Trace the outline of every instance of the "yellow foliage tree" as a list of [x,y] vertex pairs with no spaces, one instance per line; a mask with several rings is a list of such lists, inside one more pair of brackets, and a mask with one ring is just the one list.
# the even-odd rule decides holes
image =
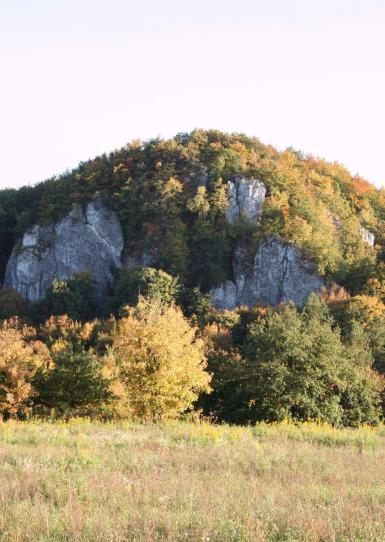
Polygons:
[[365,295],[358,295],[350,299],[346,310],[352,319],[362,320],[364,327],[370,324],[373,320],[385,317],[385,306],[383,302],[375,296]]
[[12,326],[9,322],[5,321],[0,328],[0,416],[5,418],[23,414],[27,411],[30,398],[34,395],[34,391],[31,381],[37,370],[43,363],[49,363],[50,358],[46,348],[40,341],[28,341],[27,336],[30,333],[23,333],[23,329],[18,329]]
[[177,417],[192,406],[200,393],[209,391],[210,375],[205,371],[206,365],[203,340],[197,337],[197,329],[191,326],[178,307],[172,305],[162,306],[159,302],[140,300],[136,308],[127,308],[128,316],[120,320],[117,324],[113,339],[112,356],[115,361],[118,377],[124,388],[124,397],[131,415],[138,418],[149,420],[163,420]]

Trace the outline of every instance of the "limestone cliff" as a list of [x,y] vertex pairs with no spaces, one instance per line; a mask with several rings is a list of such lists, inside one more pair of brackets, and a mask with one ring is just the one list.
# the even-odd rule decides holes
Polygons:
[[262,207],[266,193],[266,189],[264,185],[261,181],[254,179],[246,179],[242,177],[237,177],[233,181],[229,181],[227,185],[228,193],[228,205],[226,215],[227,222],[231,224],[243,216],[247,217],[251,222],[255,222],[262,216]]
[[[233,281],[229,281],[217,288],[211,289],[211,299],[213,306],[219,309],[231,310],[238,306],[245,305],[251,307],[257,304],[270,305],[275,305],[281,302],[292,301],[299,305],[303,304],[311,293],[321,291],[324,286],[324,282],[319,276],[315,265],[304,258],[298,248],[293,245],[285,243],[275,236],[269,236],[259,246],[253,257],[242,243],[237,244],[232,260],[233,274]],[[262,183],[254,179],[238,179],[228,183],[228,206],[226,216],[229,225],[244,215],[252,222],[257,222],[261,219],[263,202],[267,191]]]
[[[41,300],[54,279],[67,279],[77,272],[89,271],[95,282],[97,295],[101,300],[106,297],[113,280],[113,268],[123,267],[128,269],[151,265],[156,257],[156,249],[135,257],[123,253],[124,241],[121,226],[115,213],[104,206],[99,199],[87,204],[86,210],[76,206],[61,222],[49,225],[36,225],[29,229],[13,250],[7,265],[4,284],[18,291],[30,301]],[[285,243],[276,236],[270,236],[262,241],[255,253],[251,254],[244,244],[238,242],[232,258],[233,280],[211,290],[212,304],[219,309],[231,309],[240,305],[253,306],[258,303],[272,305],[291,300],[301,305],[311,292],[320,291],[324,285],[323,280],[318,276],[315,265],[305,259],[294,245]],[[229,225],[244,217],[252,223],[258,223],[261,219],[266,188],[260,180],[238,177],[228,182],[228,205],[226,216]]]
[[242,305],[252,307],[257,304],[270,305],[275,305],[281,302],[292,301],[298,305],[303,304],[311,293],[320,292],[325,285],[317,273],[316,266],[311,262],[304,259],[297,247],[283,242],[275,236],[270,236],[263,241],[258,248],[250,266],[249,267],[242,254],[242,249],[238,247],[233,258],[233,267],[234,281],[227,281],[224,285],[211,290],[212,303],[216,308],[230,310]]
[[112,270],[121,265],[121,253],[123,249],[123,236],[121,226],[115,213],[104,206],[100,201],[96,200],[88,204],[85,210],[75,207],[60,223],[44,226],[36,225],[24,234],[21,243],[15,246],[7,265],[5,276],[4,285],[16,290],[30,301],[41,300],[54,279],[67,279],[77,272],[89,272],[95,281],[97,296],[103,299],[113,279]]

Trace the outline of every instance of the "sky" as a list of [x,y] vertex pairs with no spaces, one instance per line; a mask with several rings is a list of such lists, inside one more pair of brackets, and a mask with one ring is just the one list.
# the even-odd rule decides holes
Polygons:
[[0,0],[0,187],[15,187],[40,181],[75,167],[79,162],[123,146],[131,140],[168,137],[197,128],[214,128],[229,132],[244,132],[280,149],[290,147],[346,165],[353,174],[357,173],[379,186],[385,186],[384,133],[385,119],[385,0]]

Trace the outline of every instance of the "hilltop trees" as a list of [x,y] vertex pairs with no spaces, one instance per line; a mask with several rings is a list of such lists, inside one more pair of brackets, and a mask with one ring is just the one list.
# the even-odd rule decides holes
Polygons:
[[[4,273],[5,265],[13,246],[24,230],[34,223],[56,223],[70,210],[73,203],[85,205],[97,194],[117,212],[124,234],[126,254],[135,259],[149,253],[155,256],[154,267],[179,278],[181,286],[206,290],[231,277],[230,257],[240,234],[256,241],[273,232],[296,244],[317,263],[321,274],[338,282],[354,295],[359,294],[369,278],[381,280],[377,263],[383,258],[385,205],[384,192],[376,189],[364,180],[353,176],[339,164],[326,162],[291,149],[281,152],[243,134],[225,134],[215,130],[196,130],[188,134],[179,134],[170,140],[154,139],[147,142],[135,142],[117,151],[80,164],[78,168],[55,179],[50,179],[33,187],[0,191],[0,274]],[[227,184],[235,175],[262,180],[267,189],[262,222],[259,226],[249,224],[247,232],[230,227],[226,222]],[[361,225],[375,234],[376,248],[371,247],[362,240]]]

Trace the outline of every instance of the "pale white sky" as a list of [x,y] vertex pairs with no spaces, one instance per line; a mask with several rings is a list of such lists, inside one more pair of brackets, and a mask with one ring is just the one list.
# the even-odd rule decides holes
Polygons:
[[378,185],[385,185],[384,133],[385,119],[385,0],[0,0],[0,187],[13,186],[39,181],[76,166],[78,162],[122,146],[130,140],[172,135],[199,127],[248,133],[281,149],[289,146],[342,163]]

